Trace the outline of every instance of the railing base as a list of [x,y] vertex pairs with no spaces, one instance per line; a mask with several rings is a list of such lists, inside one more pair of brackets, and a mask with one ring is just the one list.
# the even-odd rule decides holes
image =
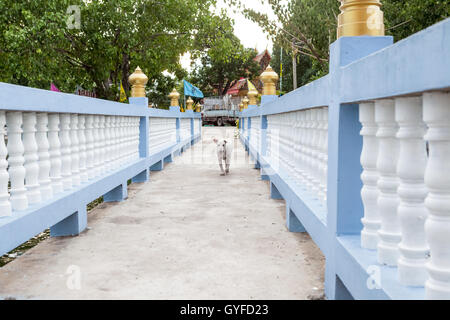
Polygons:
[[128,196],[127,183],[125,180],[125,182],[116,187],[104,195],[103,198],[104,202],[117,202],[124,201]]
[[50,234],[52,237],[69,236],[75,236],[79,234],[85,230],[87,226],[87,212],[86,205],[79,209],[79,210],[58,223],[50,228]]
[[143,183],[149,181],[150,175],[149,169],[146,169],[134,177],[132,179],[132,183]]
[[306,232],[305,228],[290,208],[289,205],[286,205],[286,225],[287,229],[291,232],[298,232],[296,233],[302,232]]
[[161,160],[151,166],[150,169],[150,171],[160,171],[164,169],[164,162],[165,161]]

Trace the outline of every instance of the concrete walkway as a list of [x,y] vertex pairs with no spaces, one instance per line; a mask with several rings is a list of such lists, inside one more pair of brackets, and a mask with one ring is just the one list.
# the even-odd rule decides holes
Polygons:
[[[120,203],[103,203],[89,213],[88,220],[89,229],[77,237],[53,238],[46,240],[0,269],[0,297],[24,298],[88,299],[307,299],[309,295],[319,296],[323,291],[324,258],[307,234],[289,233],[285,227],[285,209],[284,200],[270,200],[268,183],[260,180],[259,171],[252,168],[238,139],[234,139],[234,128],[203,127],[203,141],[179,156],[162,171],[151,173],[151,183],[129,185],[129,199]],[[235,146],[230,176],[220,176],[212,136],[226,136]]]

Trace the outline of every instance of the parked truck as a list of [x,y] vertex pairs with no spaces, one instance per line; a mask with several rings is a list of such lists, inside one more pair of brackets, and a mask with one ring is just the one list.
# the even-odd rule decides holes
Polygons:
[[212,124],[218,126],[222,126],[228,124],[235,125],[236,121],[239,117],[239,107],[240,98],[232,98],[229,96],[225,96],[223,97],[208,97],[204,98],[203,102],[202,119],[203,124]]

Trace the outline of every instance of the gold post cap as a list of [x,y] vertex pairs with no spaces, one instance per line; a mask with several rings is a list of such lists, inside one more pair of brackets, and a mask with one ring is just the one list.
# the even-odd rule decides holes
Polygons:
[[145,85],[146,85],[148,81],[148,77],[143,73],[139,66],[138,66],[133,73],[129,76],[128,80],[132,87],[131,92],[131,97],[144,97],[146,96],[145,89]]
[[170,106],[179,106],[178,100],[180,96],[180,95],[175,88],[174,88],[170,94],[167,96],[171,99],[171,103]]
[[187,101],[186,99],[186,109],[189,110],[193,110],[192,107],[192,106],[194,102],[191,98],[190,96]]
[[339,0],[341,3],[340,10],[341,12],[338,17],[337,37],[348,36],[383,36],[384,32],[383,13],[380,8],[381,4],[380,0]]
[[279,78],[277,73],[269,66],[268,66],[264,72],[260,75],[260,78],[264,85],[263,88],[263,95],[276,95],[276,84]]
[[244,109],[248,108],[249,101],[250,101],[247,97],[246,95],[242,101],[243,107]]
[[249,104],[250,105],[257,105],[257,101],[256,99],[258,95],[258,91],[257,91],[253,89],[252,89],[248,92]]

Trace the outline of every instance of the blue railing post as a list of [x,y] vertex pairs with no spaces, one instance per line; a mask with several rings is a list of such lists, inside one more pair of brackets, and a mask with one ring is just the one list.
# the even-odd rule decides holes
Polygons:
[[[261,157],[260,156],[261,159],[267,155],[267,127],[268,129],[267,122],[267,116],[262,114],[261,119],[261,125],[260,140],[260,144],[259,148]],[[260,161],[260,169],[261,179],[264,180],[269,180],[269,176],[264,172],[264,169],[267,165],[263,162]]]
[[180,131],[181,121],[180,117],[177,117],[176,120],[176,136],[177,142],[178,144],[181,140],[181,138]]
[[250,143],[251,135],[251,126],[252,128],[251,121],[251,117],[246,118],[248,119],[248,125],[247,136],[247,140],[248,144]]
[[190,120],[191,130],[191,144],[192,146],[195,142],[194,141],[194,120],[193,116]]
[[261,115],[261,121],[260,142],[260,146],[258,146],[259,151],[262,156],[266,156],[267,152],[267,116],[265,115]]
[[327,205],[328,209],[327,220],[328,236],[332,238],[328,239],[329,246],[326,251],[325,293],[328,299],[338,299],[350,297],[348,291],[336,274],[336,253],[337,236],[344,234],[358,234],[362,228],[361,219],[363,215],[363,209],[360,194],[362,183],[360,179],[362,168],[359,160],[362,147],[362,138],[359,133],[361,127],[358,119],[359,109],[357,104],[343,104],[340,92],[351,84],[341,82],[341,68],[357,60],[392,44],[394,38],[382,36],[360,36],[356,37],[341,37],[330,46],[330,90],[331,94],[329,106],[328,135],[328,178]]
[[[148,116],[140,116],[139,137],[139,154],[140,158],[147,158],[149,155],[149,120]],[[133,183],[140,183],[145,182],[149,180],[149,175],[150,173],[148,167],[146,169],[131,179]],[[148,107],[148,98],[144,97],[129,97],[129,103],[136,105],[141,105],[146,108]]]

